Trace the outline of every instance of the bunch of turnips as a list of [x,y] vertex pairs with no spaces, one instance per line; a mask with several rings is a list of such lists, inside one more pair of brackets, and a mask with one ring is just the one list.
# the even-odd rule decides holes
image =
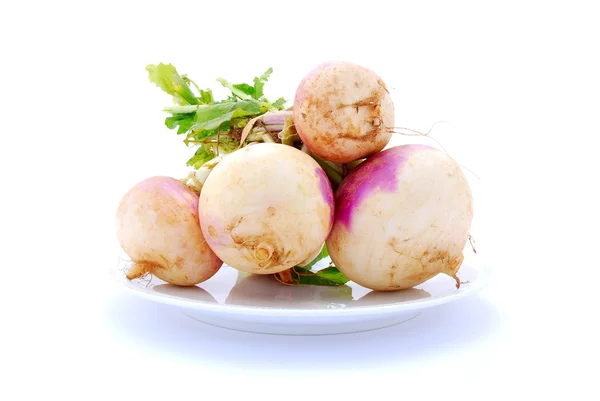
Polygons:
[[[208,280],[225,264],[244,272],[274,276],[284,285],[340,285],[350,280],[362,286],[379,291],[401,290],[416,286],[443,272],[460,284],[457,273],[461,265],[473,218],[472,195],[469,184],[458,163],[445,152],[424,144],[409,144],[387,147],[395,129],[395,113],[392,97],[383,80],[370,69],[348,62],[329,62],[317,66],[302,79],[297,88],[292,107],[286,108],[283,97],[272,102],[264,96],[264,85],[273,70],[269,70],[249,84],[233,84],[221,78],[217,79],[231,94],[224,100],[215,100],[211,89],[203,89],[169,64],[147,65],[150,80],[173,97],[174,104],[164,109],[168,114],[165,125],[184,137],[184,143],[195,151],[187,163],[191,171],[186,178],[154,177],[143,180],[128,191],[119,204],[116,217],[117,235],[123,250],[134,263],[127,273],[129,280],[151,274],[171,284],[189,286]],[[330,257],[329,266],[315,272],[316,262]]]

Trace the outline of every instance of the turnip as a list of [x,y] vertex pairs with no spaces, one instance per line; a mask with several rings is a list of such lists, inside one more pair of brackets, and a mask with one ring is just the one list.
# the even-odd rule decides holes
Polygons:
[[334,212],[334,200],[331,185],[324,171],[312,157],[294,147],[282,144],[260,143],[236,151],[216,165],[206,180],[200,196],[199,211],[202,231],[211,249],[227,264],[239,270],[259,274],[277,273],[297,265],[321,248],[332,227]]
[[302,141],[314,155],[325,160],[340,163],[348,163],[371,155],[383,149],[390,140],[395,121],[393,100],[382,79],[372,71],[364,67],[346,62],[330,62],[319,65],[305,76],[297,88],[293,107],[295,128]]
[[473,216],[472,195],[468,182],[459,165],[444,152],[426,145],[404,145],[387,149],[370,157],[348,175],[336,193],[336,215],[333,229],[326,242],[332,260],[341,272],[360,285],[375,290],[385,291],[412,288],[442,272],[452,277],[460,287],[457,272],[463,260],[463,250],[467,241]]
[[168,177],[152,177],[142,181],[129,190],[120,201],[116,216],[117,237],[124,252],[136,263],[127,273],[128,279],[134,279],[150,273],[169,283],[182,286],[195,285],[212,277],[222,265],[222,261],[217,257],[207,244],[201,231],[198,213],[198,195],[178,180]]

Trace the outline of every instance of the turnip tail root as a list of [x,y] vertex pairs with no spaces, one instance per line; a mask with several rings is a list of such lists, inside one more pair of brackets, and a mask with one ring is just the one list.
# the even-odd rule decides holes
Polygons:
[[450,265],[446,265],[439,271],[442,273],[454,279],[455,281],[456,288],[459,289],[462,283],[457,275],[458,271],[460,268],[462,263],[463,257],[462,253],[459,257],[459,263],[458,263],[454,266]]
[[[441,123],[446,123],[451,124],[446,121],[441,120],[434,123],[427,132],[423,133],[423,132],[413,129],[405,127],[386,127],[389,133],[398,135],[409,136],[421,136],[433,140],[440,148],[444,152],[449,156],[450,155],[440,141],[431,135],[431,133],[436,126]],[[464,165],[457,162],[460,166],[466,170],[478,179],[480,178],[476,173]],[[476,253],[475,249],[470,236],[469,239],[474,252]]]
[[282,284],[286,285],[291,286],[295,285],[295,281],[292,275],[292,270],[294,269],[288,269],[274,274],[275,279]]
[[473,251],[476,255],[477,252],[475,244],[475,239],[471,236],[473,235],[469,235],[468,238],[468,240]]
[[152,274],[153,270],[157,268],[157,265],[151,262],[142,261],[135,264],[128,269],[126,273],[126,277],[130,280],[138,279],[148,274]]

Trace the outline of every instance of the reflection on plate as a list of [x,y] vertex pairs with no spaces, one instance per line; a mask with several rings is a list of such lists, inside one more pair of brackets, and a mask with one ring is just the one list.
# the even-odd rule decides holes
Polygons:
[[313,286],[288,286],[280,283],[270,276],[249,275],[238,271],[228,266],[223,266],[217,274],[205,282],[193,287],[179,287],[167,284],[153,276],[131,281],[126,279],[124,271],[131,263],[122,258],[117,269],[111,270],[116,280],[126,290],[151,300],[172,305],[178,308],[189,317],[207,323],[232,329],[273,334],[330,334],[360,331],[384,327],[403,322],[415,316],[425,309],[455,300],[482,288],[489,279],[489,271],[480,267],[476,267],[477,255],[465,253],[465,259],[457,276],[465,283],[457,290],[454,280],[441,274],[412,289],[390,292],[375,292],[350,282],[346,285],[335,287]]
[[349,307],[368,306],[373,306],[385,304],[401,303],[420,300],[431,297],[430,293],[422,289],[413,288],[392,292],[383,292],[371,291],[365,295],[349,304]]
[[272,307],[296,309],[312,308],[317,309],[337,307],[343,307],[352,302],[352,288],[346,285],[334,287],[320,286],[290,286],[281,284],[272,276],[250,275],[243,278],[234,285],[224,304],[260,307]]
[[153,291],[164,294],[171,295],[181,298],[186,299],[204,302],[209,302],[216,303],[216,301],[212,295],[204,289],[198,286],[184,287],[177,286],[172,284],[165,283],[163,284],[155,284],[151,287]]

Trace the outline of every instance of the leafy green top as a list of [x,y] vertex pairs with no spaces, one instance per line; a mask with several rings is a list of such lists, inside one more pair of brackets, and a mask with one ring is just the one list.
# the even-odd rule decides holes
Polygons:
[[232,93],[225,99],[219,101],[215,100],[211,89],[200,89],[197,84],[185,75],[180,75],[173,65],[161,63],[157,65],[148,65],[146,69],[149,75],[149,80],[154,83],[165,92],[173,97],[174,106],[165,107],[164,111],[172,114],[165,119],[165,125],[170,129],[176,129],[178,134],[186,134],[185,143],[198,145],[196,152],[188,161],[187,165],[197,169],[216,156],[220,152],[229,153],[238,148],[240,144],[241,132],[251,118],[262,115],[268,112],[283,110],[286,102],[285,98],[280,98],[271,103],[264,95],[264,86],[273,70],[270,68],[260,76],[253,79],[253,86],[246,83],[232,84],[221,77],[216,80]]

